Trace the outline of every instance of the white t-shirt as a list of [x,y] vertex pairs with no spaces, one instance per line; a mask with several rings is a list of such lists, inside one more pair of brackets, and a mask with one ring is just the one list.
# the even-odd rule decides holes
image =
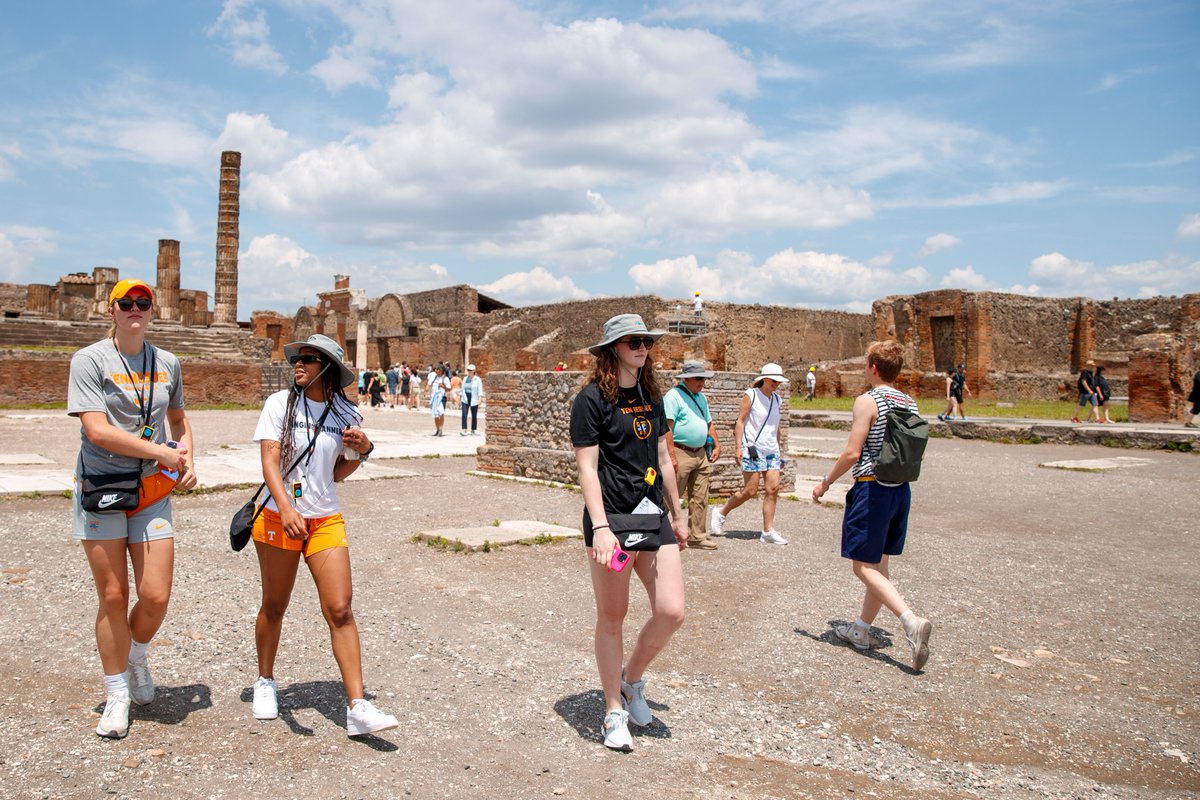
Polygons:
[[780,454],[778,435],[781,399],[777,391],[768,397],[758,387],[751,387],[744,392],[752,399],[751,407],[743,429],[742,442],[742,450],[744,454],[747,447],[753,445],[761,455],[772,454]]
[[[361,424],[362,418],[353,405],[336,398],[335,405],[329,412],[316,436],[315,446],[310,458],[303,459],[292,472],[283,477],[285,490],[290,491],[292,482],[298,480],[303,483],[302,498],[292,500],[293,507],[305,518],[327,517],[339,512],[339,503],[334,476],[335,461],[343,450],[342,431],[348,426]],[[289,391],[285,390],[271,395],[265,402],[254,436],[256,443],[265,440],[280,441],[285,421]],[[304,398],[297,404],[293,432],[295,454],[292,461],[307,448],[311,432],[325,411],[326,404]],[[270,510],[279,511],[272,496],[267,505]]]

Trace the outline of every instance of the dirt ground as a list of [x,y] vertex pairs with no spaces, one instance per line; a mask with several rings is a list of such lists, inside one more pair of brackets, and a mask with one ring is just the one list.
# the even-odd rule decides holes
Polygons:
[[[249,492],[227,491],[176,498],[176,571],[171,610],[150,654],[158,698],[134,711],[130,735],[116,742],[93,735],[104,693],[93,635],[95,591],[78,545],[69,541],[68,500],[58,497],[2,499],[5,521],[0,539],[0,778],[5,798],[242,797],[254,792],[279,797],[593,797],[609,793],[664,798],[1200,797],[1197,537],[1200,532],[1200,456],[1137,451],[1148,462],[1102,473],[1040,469],[1042,461],[1125,455],[1099,447],[1027,446],[933,439],[914,499],[907,552],[893,562],[893,574],[911,605],[934,622],[930,663],[916,675],[896,620],[885,610],[876,624],[890,645],[865,655],[837,642],[829,624],[855,618],[862,592],[838,552],[841,509],[782,501],[776,526],[792,543],[782,548],[759,543],[757,503],[735,511],[715,553],[684,553],[689,619],[646,676],[655,723],[635,732],[633,754],[609,753],[599,741],[601,702],[592,653],[593,603],[580,543],[561,542],[466,555],[410,542],[418,531],[517,519],[577,525],[582,499],[571,491],[468,476],[473,458],[412,459],[401,462],[417,476],[343,486],[368,694],[403,727],[356,741],[345,737],[343,692],[311,580],[301,571],[276,665],[283,716],[265,723],[250,717],[250,688],[256,676],[253,631],[259,588],[254,551],[229,552],[227,521]],[[76,428],[51,421],[30,441],[26,427],[0,425],[0,451],[76,448]],[[200,412],[194,422],[206,448],[250,434],[254,417],[243,412]],[[645,594],[635,584],[626,635],[629,646],[647,612]],[[827,435],[833,451],[845,434],[808,430],[805,435]]]

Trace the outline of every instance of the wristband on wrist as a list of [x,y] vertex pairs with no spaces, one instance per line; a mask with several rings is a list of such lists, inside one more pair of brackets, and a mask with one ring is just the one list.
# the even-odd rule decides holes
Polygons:
[[602,524],[600,525],[593,525],[593,531],[604,528],[611,530],[610,526],[607,524]]

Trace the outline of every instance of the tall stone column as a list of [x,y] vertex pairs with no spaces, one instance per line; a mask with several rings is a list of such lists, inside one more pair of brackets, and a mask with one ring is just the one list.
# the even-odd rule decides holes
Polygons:
[[48,318],[52,316],[54,308],[53,300],[54,286],[42,284],[28,284],[27,289],[27,296],[26,311],[21,315],[38,318]]
[[216,270],[213,326],[237,326],[238,263],[241,153],[234,151],[226,151],[221,153],[219,200],[216,255]]
[[180,244],[178,240],[161,239],[159,243],[155,297],[157,309],[157,321],[178,323],[182,319],[179,306],[180,280]]
[[95,267],[92,273],[94,285],[93,307],[89,315],[90,318],[106,318],[108,314],[108,298],[119,279],[119,270],[114,267]]

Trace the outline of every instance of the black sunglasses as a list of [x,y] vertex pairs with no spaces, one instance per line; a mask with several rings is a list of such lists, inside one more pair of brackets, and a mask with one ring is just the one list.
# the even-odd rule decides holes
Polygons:
[[290,356],[288,360],[291,365],[302,364],[308,365],[321,363],[322,360],[320,356],[312,354],[300,354],[296,355]]
[[637,350],[644,347],[648,350],[652,348],[654,344],[654,339],[650,337],[631,337],[631,338],[620,340],[632,350]]
[[150,310],[153,304],[151,299],[144,297],[133,298],[123,297],[116,300],[116,304],[121,311],[128,312],[132,310],[135,306],[140,311],[144,312]]

